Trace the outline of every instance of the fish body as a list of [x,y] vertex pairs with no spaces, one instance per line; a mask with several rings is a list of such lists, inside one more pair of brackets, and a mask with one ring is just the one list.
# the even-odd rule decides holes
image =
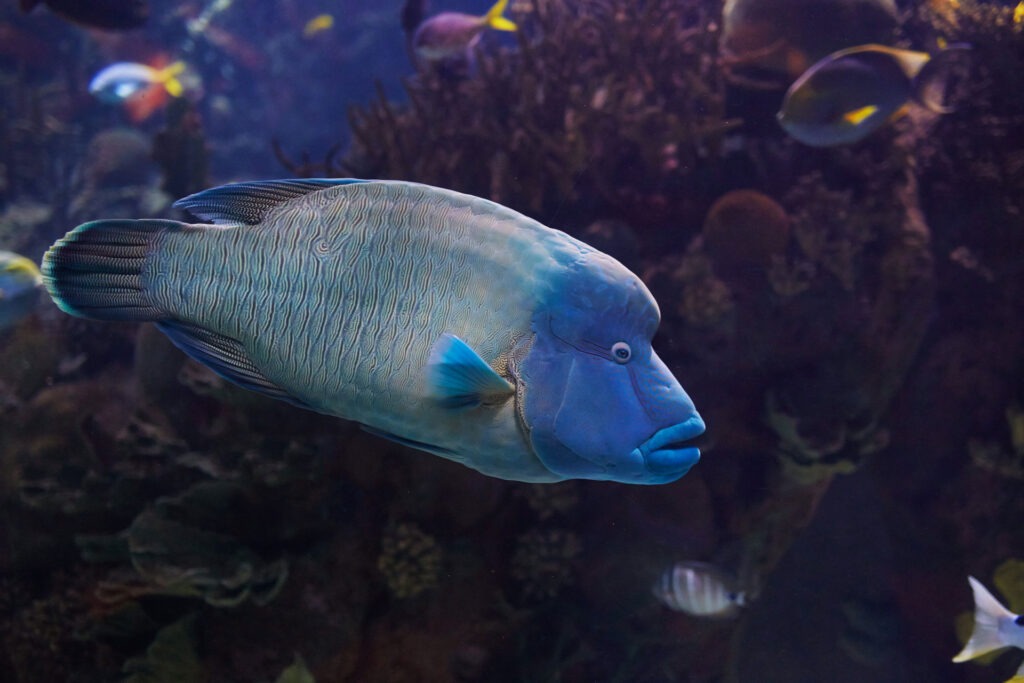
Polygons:
[[148,0],[18,0],[22,12],[29,12],[39,5],[44,5],[56,15],[68,21],[91,28],[118,30],[137,28],[149,19],[150,11]]
[[10,327],[32,312],[37,303],[42,282],[40,271],[32,261],[20,255],[6,251],[0,251],[0,330]]
[[184,86],[179,78],[186,70],[186,65],[179,61],[165,66],[154,66],[130,62],[118,62],[104,68],[93,77],[89,85],[89,93],[104,103],[126,106],[133,121],[142,121],[168,101],[169,97],[180,97],[184,92]]
[[652,590],[657,599],[671,609],[684,612],[693,616],[725,618],[735,616],[746,603],[746,593],[737,589],[737,580],[713,564],[691,561],[677,563],[666,569],[655,583]]
[[942,68],[951,61],[951,56],[968,49],[963,45],[952,46],[943,52],[942,60],[933,60],[929,54],[879,45],[864,45],[839,51],[817,62],[790,86],[777,117],[780,124],[792,137],[810,146],[823,147],[852,144],[865,138],[887,122],[900,115],[911,99],[939,113],[951,111],[937,100],[932,92],[935,81],[943,75]]
[[308,39],[330,29],[334,26],[334,19],[332,15],[328,14],[320,14],[308,21],[303,28],[303,36]]
[[44,259],[43,278],[52,297],[65,312],[100,319],[153,320],[181,349],[237,384],[307,408],[361,423],[367,430],[501,478],[537,482],[582,478],[653,484],[678,479],[699,459],[699,451],[687,442],[705,429],[689,397],[649,345],[660,319],[656,303],[641,280],[612,258],[494,202],[429,186],[395,181],[346,180],[255,181],[212,189],[179,201],[177,205],[217,225],[192,225],[169,221],[100,221],[79,226],[51,248]]
[[456,12],[447,12],[441,13],[420,24],[413,35],[412,44],[414,54],[420,59],[431,62],[464,57],[478,41],[482,32],[488,28],[505,31],[515,31],[517,26],[502,15],[509,0],[499,0],[496,4],[482,16],[478,16]]
[[[1024,650],[1024,616],[1014,614],[999,602],[985,587],[981,582],[971,576],[969,580],[975,604],[974,625],[972,633],[964,648],[953,658],[953,662],[963,662],[1009,646]],[[1024,676],[1024,664],[1022,664],[1011,681]]]

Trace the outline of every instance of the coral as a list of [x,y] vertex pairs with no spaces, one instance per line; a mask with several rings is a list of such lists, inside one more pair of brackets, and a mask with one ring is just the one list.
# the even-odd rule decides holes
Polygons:
[[1017,272],[1017,255],[1024,246],[1021,218],[1024,213],[1024,152],[1018,132],[1024,121],[1024,102],[1019,94],[1024,91],[1024,28],[1013,20],[1014,7],[975,0],[959,0],[951,18],[938,16],[927,8],[933,3],[917,3],[908,13],[907,32],[920,41],[964,42],[972,46],[967,76],[957,83],[953,112],[939,118],[917,151],[923,208],[942,246],[951,250],[965,245],[994,275],[998,283]]
[[21,610],[0,629],[3,634],[14,682],[53,681],[71,680],[72,673],[85,657],[88,647],[74,636],[76,625],[83,615],[83,607],[74,594],[58,592],[47,597],[35,601]]
[[713,266],[707,256],[699,251],[692,250],[680,257],[671,259],[669,267],[671,287],[677,294],[669,301],[674,302],[673,311],[688,324],[700,327],[711,327],[726,324],[735,307],[735,301],[729,286],[715,274]]
[[719,197],[709,210],[702,228],[704,247],[716,265],[728,269],[749,265],[766,266],[777,256],[784,252],[790,233],[789,219],[784,209],[772,198],[755,190],[733,190]]
[[388,587],[394,596],[400,598],[412,598],[436,586],[439,579],[442,561],[441,549],[433,537],[425,533],[412,523],[402,523],[385,533],[381,543],[381,550],[377,562],[378,569],[383,574]]
[[862,271],[863,253],[867,245],[878,238],[877,218],[869,212],[855,207],[851,190],[831,190],[826,186],[820,173],[814,172],[802,178],[786,196],[786,205],[794,207],[791,212],[794,238],[810,264],[834,276],[845,291],[853,291],[859,283],[855,280]]
[[126,683],[170,683],[205,680],[198,652],[199,645],[196,630],[196,615],[189,615],[161,629],[147,649],[145,655],[128,660],[123,667],[123,673],[128,675],[123,679]]
[[142,595],[170,595],[201,598],[210,605],[224,607],[236,606],[248,600],[264,606],[277,596],[288,576],[288,563],[285,558],[266,561],[234,536],[207,528],[223,521],[224,510],[236,510],[239,504],[236,497],[241,493],[238,485],[215,482],[200,482],[176,498],[161,499],[157,505],[140,513],[127,530],[115,537],[80,537],[78,541],[86,557],[102,558],[104,547],[121,543],[135,573],[116,570],[102,583],[97,595],[104,602],[115,605]]
[[968,451],[971,461],[978,467],[1012,479],[1024,479],[1024,409],[1018,404],[1011,404],[1005,410],[1009,446],[1005,445],[1005,440],[973,438],[968,441]]
[[670,215],[692,192],[698,171],[714,161],[722,135],[736,124],[725,117],[721,80],[712,54],[717,36],[714,12],[698,0],[619,0],[583,5],[565,0],[530,3],[521,18],[517,49],[477,54],[475,76],[453,81],[435,73],[422,73],[405,84],[409,105],[392,104],[382,94],[370,106],[353,110],[350,121],[356,144],[343,165],[356,176],[410,179],[464,191],[532,211],[554,210],[582,197],[607,205],[606,218],[641,208],[633,216]]
[[544,521],[555,516],[563,516],[574,510],[579,503],[580,496],[578,483],[574,481],[567,481],[556,484],[536,485],[529,485],[521,491],[529,506],[535,513],[540,521]]
[[515,550],[511,562],[511,576],[521,584],[523,596],[528,600],[543,600],[555,597],[573,581],[573,561],[582,553],[582,543],[575,533],[567,530],[557,529],[542,530],[538,529],[526,533],[518,537]]

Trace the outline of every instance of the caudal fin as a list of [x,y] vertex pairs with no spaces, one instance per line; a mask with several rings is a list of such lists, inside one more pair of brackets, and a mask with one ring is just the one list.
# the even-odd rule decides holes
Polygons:
[[52,299],[63,311],[76,316],[103,320],[146,321],[161,320],[167,316],[152,299],[143,282],[143,270],[148,258],[155,252],[163,235],[170,231],[180,230],[183,224],[167,220],[118,220],[96,221],[80,225],[50,247],[44,256],[42,264],[43,283]]
[[953,662],[963,662],[1008,646],[1001,635],[999,626],[1003,620],[1016,618],[1014,614],[1007,609],[986,589],[982,583],[973,577],[968,577],[972,589],[975,602],[975,623],[970,639],[961,651],[953,658]]
[[488,11],[484,16],[484,23],[492,29],[504,31],[517,31],[517,25],[512,21],[503,16],[503,14],[508,4],[508,0],[498,0]]
[[963,97],[964,84],[969,77],[971,53],[971,45],[964,43],[956,43],[948,46],[925,63],[912,81],[911,92],[913,99],[929,110],[939,114],[953,113],[958,99]]

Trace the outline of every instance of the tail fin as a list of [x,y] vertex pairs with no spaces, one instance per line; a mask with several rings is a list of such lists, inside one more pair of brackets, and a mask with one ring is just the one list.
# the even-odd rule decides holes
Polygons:
[[1000,622],[1007,619],[1014,619],[1015,615],[1006,608],[985,588],[983,584],[973,577],[968,577],[972,589],[975,602],[975,623],[970,639],[961,651],[953,658],[953,662],[963,662],[1008,646],[1000,632]]
[[184,92],[184,87],[178,77],[186,71],[186,65],[184,62],[179,60],[158,71],[158,79],[169,94],[175,97],[181,97]]
[[76,316],[103,320],[150,321],[163,319],[167,315],[152,299],[146,290],[142,272],[147,261],[157,249],[163,235],[170,231],[180,230],[183,224],[167,220],[138,220],[117,219],[96,221],[80,225],[50,247],[44,256],[42,266],[43,283],[52,299],[63,311]]
[[969,78],[971,45],[964,43],[955,43],[948,46],[929,60],[912,79],[912,98],[929,110],[939,114],[947,114],[956,110],[952,103],[959,96],[963,96],[963,83]]
[[503,14],[508,4],[508,0],[498,0],[488,11],[484,16],[484,23],[489,27],[496,30],[507,31],[517,31],[517,26],[515,23],[503,16]]

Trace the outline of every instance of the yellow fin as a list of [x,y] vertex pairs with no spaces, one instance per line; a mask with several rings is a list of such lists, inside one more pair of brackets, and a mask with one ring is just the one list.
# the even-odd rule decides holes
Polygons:
[[508,0],[499,0],[488,11],[483,18],[485,25],[497,30],[508,31],[517,31],[517,26],[514,22],[502,16],[508,4]]
[[2,270],[2,272],[13,274],[20,274],[29,275],[35,278],[41,278],[40,273],[38,268],[34,262],[25,257],[18,257],[10,261]]
[[1012,15],[1013,22],[1016,26],[1024,23],[1024,0],[1023,0],[1017,4]]
[[158,80],[162,83],[169,94],[175,97],[180,97],[184,92],[184,87],[177,77],[185,71],[187,65],[182,61],[176,61],[158,72]]
[[855,126],[860,124],[879,110],[878,106],[874,105],[867,105],[865,106],[848,112],[843,115],[843,120]]

